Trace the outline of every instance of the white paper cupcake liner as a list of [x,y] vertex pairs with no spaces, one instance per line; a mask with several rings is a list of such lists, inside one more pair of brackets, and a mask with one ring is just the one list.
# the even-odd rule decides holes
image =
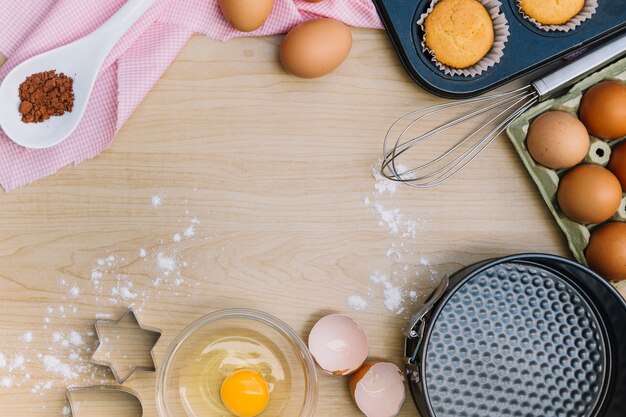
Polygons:
[[426,11],[422,14],[417,22],[424,34],[422,38],[421,45],[422,50],[432,56],[431,59],[439,69],[448,75],[460,75],[469,77],[473,77],[479,75],[491,67],[499,63],[504,53],[504,48],[510,34],[508,23],[504,14],[500,12],[502,4],[497,0],[478,0],[487,10],[492,20],[494,31],[494,43],[490,51],[477,63],[467,68],[457,68],[446,65],[438,61],[434,52],[427,47],[425,41],[425,33],[424,22],[427,16],[431,13],[435,6],[440,0],[433,0]]
[[527,15],[522,9],[521,4],[521,0],[517,0],[517,6],[521,15],[539,29],[546,31],[555,31],[568,32],[574,29],[593,16],[597,10],[598,4],[597,0],[586,0],[583,7],[580,12],[563,25],[545,25],[540,23],[535,19]]

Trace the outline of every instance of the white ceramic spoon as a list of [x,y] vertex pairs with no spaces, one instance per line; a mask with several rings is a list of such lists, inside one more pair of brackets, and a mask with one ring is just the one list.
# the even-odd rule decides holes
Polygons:
[[[16,66],[5,78],[0,87],[0,127],[11,140],[24,147],[38,149],[51,147],[63,141],[75,130],[84,114],[93,87],[102,65],[111,50],[136,21],[154,4],[157,0],[128,0],[113,16],[98,29],[86,36],[74,42],[31,58]],[[75,99],[73,111],[62,116],[56,116],[43,123],[23,123],[19,111],[19,86],[29,75],[50,70],[64,73],[74,79],[74,91]]]

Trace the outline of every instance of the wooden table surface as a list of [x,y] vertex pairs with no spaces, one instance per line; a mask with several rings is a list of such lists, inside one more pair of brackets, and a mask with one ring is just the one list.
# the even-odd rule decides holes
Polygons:
[[[347,62],[334,74],[315,80],[302,80],[284,73],[277,60],[278,37],[243,39],[222,43],[195,36],[115,139],[113,145],[99,157],[13,192],[0,194],[0,353],[0,415],[7,417],[64,415],[66,386],[114,382],[107,370],[87,364],[98,341],[93,333],[95,317],[120,317],[132,303],[138,307],[141,321],[164,332],[154,351],[158,363],[171,339],[191,321],[217,309],[246,306],[272,313],[287,322],[305,339],[314,322],[327,312],[349,313],[369,334],[371,356],[401,362],[403,340],[400,331],[408,312],[423,300],[442,274],[490,257],[532,251],[568,255],[563,238],[509,142],[502,137],[455,180],[437,189],[422,191],[400,186],[395,193],[377,192],[372,170],[380,156],[383,136],[393,120],[411,109],[443,101],[420,90],[404,73],[384,32],[354,29],[354,47]],[[360,416],[351,400],[345,379],[320,374],[320,395],[316,416]],[[386,309],[383,285],[370,281],[376,273],[390,277],[390,284],[404,292],[404,312],[397,314]],[[145,395],[145,416],[156,416],[152,399],[154,375],[136,373],[125,385]],[[134,415],[125,407],[116,414],[108,410],[112,403],[86,402],[87,415]],[[347,301],[351,295],[363,296],[370,305],[360,312],[350,308]],[[400,231],[396,235],[380,213],[401,216]],[[406,401],[400,416],[417,416],[411,400]],[[410,301],[410,291],[416,291],[417,301]]]

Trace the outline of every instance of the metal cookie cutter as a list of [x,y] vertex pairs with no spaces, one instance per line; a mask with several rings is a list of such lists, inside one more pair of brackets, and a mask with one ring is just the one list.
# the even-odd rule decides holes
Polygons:
[[[111,404],[125,396],[130,397],[131,403],[123,402],[122,408],[133,407],[132,400],[136,400],[135,408],[138,416],[146,415],[150,417],[156,415],[155,404],[155,394],[153,389],[144,389],[143,385],[138,390],[121,385],[136,371],[151,372],[156,372],[154,353],[154,348],[161,336],[161,330],[156,328],[142,325],[132,307],[118,320],[97,320],[94,325],[100,343],[90,359],[92,363],[110,368],[116,380],[119,385],[105,385],[68,387],[67,393],[70,409],[74,417],[96,417],[94,413],[102,412],[103,417],[111,408]],[[149,353],[145,350],[136,350],[139,345],[150,346]],[[151,387],[155,384],[151,381],[147,386]]]
[[[153,348],[161,337],[161,330],[142,325],[133,309],[129,309],[119,320],[98,320],[95,324],[96,332],[100,343],[90,359],[92,363],[110,368],[118,384],[123,384],[135,371],[156,372]],[[146,359],[146,352],[132,352],[132,348],[145,343],[146,338],[150,340],[150,350],[149,363]]]
[[123,397],[127,397],[125,402],[118,406],[124,409],[124,415],[133,415],[131,408],[136,409],[136,415],[139,417],[144,415],[144,407],[142,399],[148,401],[133,390],[122,386],[87,386],[85,387],[69,387],[67,391],[67,395],[72,417],[96,417],[100,416],[104,417],[111,414],[111,404],[117,400],[118,401]]

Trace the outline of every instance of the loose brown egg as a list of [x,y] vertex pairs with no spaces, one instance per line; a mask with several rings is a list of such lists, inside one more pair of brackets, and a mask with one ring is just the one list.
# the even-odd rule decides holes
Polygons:
[[560,181],[557,196],[558,203],[562,211],[571,219],[579,223],[588,224],[600,223],[609,219],[618,210],[622,196],[622,190],[618,179],[608,170],[598,165],[581,165],[566,173]]
[[219,0],[219,6],[225,18],[237,29],[243,32],[250,32],[256,30],[264,24],[272,11],[274,0]]
[[622,143],[615,147],[612,152],[610,161],[608,167],[611,172],[616,176],[621,183],[623,192],[626,192],[626,142],[622,142]]
[[571,167],[581,162],[589,152],[590,140],[586,128],[577,118],[563,111],[548,111],[534,119],[529,128],[527,138],[527,148],[533,159],[543,166],[553,169],[562,169]]
[[280,59],[286,70],[300,77],[307,78],[313,78],[322,76],[331,72],[344,62],[352,47],[352,36],[348,27],[341,22],[333,19],[322,18],[308,21],[301,24],[290,31],[285,37],[280,47]]
[[597,272],[605,278],[609,280],[619,281],[626,280],[626,223],[618,222],[612,222],[601,226],[592,233],[590,240],[585,252],[588,263],[591,269]]
[[580,118],[592,135],[605,140],[612,140],[626,136],[626,85],[616,81],[603,81],[588,89],[582,98],[579,111]]

